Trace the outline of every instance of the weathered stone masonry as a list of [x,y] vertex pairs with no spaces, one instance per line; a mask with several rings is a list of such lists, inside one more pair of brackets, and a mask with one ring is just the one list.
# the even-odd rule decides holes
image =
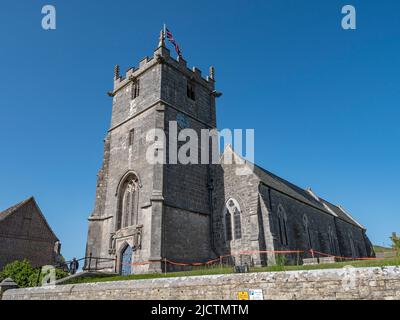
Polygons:
[[221,275],[194,277],[171,278],[148,280],[140,280],[84,284],[59,286],[11,290],[6,291],[3,297],[4,300],[72,300],[76,299],[83,300],[115,299],[122,300],[177,300],[181,299],[196,300],[236,300],[238,291],[247,291],[253,289],[263,289],[264,300],[354,300],[400,300],[400,267],[388,267],[386,268],[376,268],[354,269],[349,273],[348,269],[303,271]]
[[5,265],[16,261],[20,261],[26,259],[31,263],[33,267],[38,267],[46,265],[53,265],[60,262],[60,249],[61,245],[57,237],[51,229],[34,198],[31,197],[0,213],[0,272]]
[[[165,146],[166,164],[150,164],[146,158],[146,153],[151,142],[145,140],[147,132],[155,128],[163,130],[168,141],[173,122],[178,123],[177,133],[186,128],[194,129],[200,138],[202,129],[215,129],[217,125],[216,118],[216,97],[221,96],[215,89],[215,69],[210,67],[210,75],[204,78],[198,68],[189,69],[183,58],[173,59],[165,45],[163,33],[151,59],[147,57],[140,61],[138,68],[131,68],[124,75],[120,75],[119,66],[115,70],[113,91],[108,94],[112,97],[112,119],[104,144],[104,154],[103,163],[98,175],[95,208],[89,219],[89,226],[86,255],[96,257],[115,259],[116,263],[103,261],[95,265],[100,269],[128,273],[156,272],[178,270],[176,266],[162,264],[165,259],[183,263],[204,262],[221,256],[234,255],[242,251],[305,250],[312,249],[337,256],[356,257],[372,257],[374,253],[365,228],[349,215],[343,208],[318,197],[311,189],[304,190],[265,170],[247,163],[240,164],[240,157],[231,147],[227,147],[219,164],[171,164],[169,153],[173,148],[169,143]],[[253,254],[230,261],[237,264],[246,262],[258,266],[276,263],[274,254]],[[252,169],[248,175],[240,175],[236,171],[245,167]],[[287,256],[286,263],[294,263],[297,257]],[[230,164],[224,161],[228,155],[235,160]],[[130,266],[132,262],[148,264]],[[178,148],[185,142],[178,142]]]

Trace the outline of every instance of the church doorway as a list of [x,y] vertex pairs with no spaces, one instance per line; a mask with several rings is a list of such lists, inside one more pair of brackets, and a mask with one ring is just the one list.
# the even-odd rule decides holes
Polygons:
[[132,274],[132,258],[133,250],[131,246],[129,245],[127,245],[123,251],[121,253],[121,275],[128,275]]

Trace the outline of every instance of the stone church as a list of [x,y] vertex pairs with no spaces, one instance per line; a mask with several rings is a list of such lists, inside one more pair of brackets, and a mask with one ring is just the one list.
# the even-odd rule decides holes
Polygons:
[[[223,256],[236,255],[240,252],[251,251],[247,257],[252,264],[258,266],[275,263],[275,254],[265,251],[284,250],[317,250],[327,254],[350,257],[369,257],[374,255],[372,246],[366,235],[366,229],[342,207],[331,203],[321,198],[310,189],[304,190],[253,164],[251,175],[236,175],[237,163],[225,164],[224,157],[240,158],[230,146],[226,147],[219,164],[171,164],[168,160],[168,143],[166,147],[167,164],[149,164],[145,155],[149,143],[146,139],[146,132],[155,128],[163,130],[168,138],[170,122],[177,121],[179,129],[192,128],[200,135],[200,129],[216,129],[216,100],[220,95],[215,89],[214,69],[210,68],[210,76],[204,77],[198,68],[189,69],[184,58],[173,59],[165,45],[163,32],[161,33],[159,43],[152,57],[145,57],[136,68],[130,68],[124,75],[120,75],[119,67],[115,66],[113,90],[108,93],[112,100],[112,114],[110,127],[104,141],[104,156],[102,166],[98,174],[95,207],[89,218],[89,227],[86,252],[86,256],[113,259],[97,262],[96,267],[102,270],[116,271],[123,274],[179,270],[177,266],[163,261],[190,263],[204,262]],[[86,264],[85,268],[94,268],[94,259],[91,265]],[[240,263],[237,255],[233,263]],[[241,166],[251,165],[242,161]]]

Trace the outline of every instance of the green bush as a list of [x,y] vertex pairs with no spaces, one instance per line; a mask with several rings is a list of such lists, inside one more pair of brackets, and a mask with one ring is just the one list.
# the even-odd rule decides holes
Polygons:
[[22,260],[24,261],[16,261],[5,266],[2,271],[1,274],[0,278],[4,279],[8,278],[12,278],[20,287],[29,287],[31,284],[31,278],[33,275],[35,271],[27,260]]
[[[25,260],[20,261],[16,261],[5,266],[0,274],[0,281],[5,280],[3,279],[9,278],[13,279],[21,288],[32,287],[36,286],[41,284],[43,279],[46,274],[40,274],[39,282],[38,282],[39,272],[39,268],[34,269],[31,265],[29,261]],[[68,276],[68,273],[60,269],[56,269],[56,279],[60,279]]]

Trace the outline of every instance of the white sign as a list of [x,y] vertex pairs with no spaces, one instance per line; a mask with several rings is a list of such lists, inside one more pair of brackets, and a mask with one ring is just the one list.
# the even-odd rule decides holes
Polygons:
[[263,294],[263,290],[261,289],[252,289],[254,290],[249,290],[249,294],[250,300],[264,300]]

